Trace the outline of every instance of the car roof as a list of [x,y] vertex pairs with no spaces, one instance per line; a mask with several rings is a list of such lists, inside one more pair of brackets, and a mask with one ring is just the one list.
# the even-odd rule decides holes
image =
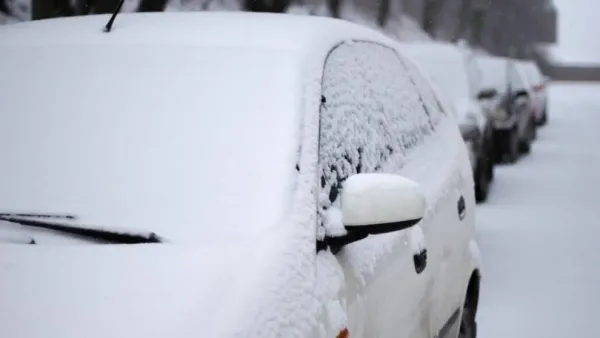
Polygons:
[[389,44],[393,41],[377,31],[343,20],[322,17],[281,14],[237,12],[164,12],[162,13],[122,13],[116,18],[111,33],[104,33],[103,29],[110,17],[109,15],[95,15],[39,20],[7,25],[0,27],[0,37],[3,46],[18,45],[97,44],[127,44],[201,46],[212,46],[262,48],[307,52],[326,49],[328,52],[332,46],[346,39],[365,39]]

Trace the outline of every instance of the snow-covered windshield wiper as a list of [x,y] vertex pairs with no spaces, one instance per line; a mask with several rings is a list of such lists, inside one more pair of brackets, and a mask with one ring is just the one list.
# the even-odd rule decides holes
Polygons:
[[[161,243],[165,241],[154,232],[143,232],[132,230],[113,229],[102,227],[97,227],[72,223],[78,218],[73,215],[47,214],[4,213],[0,213],[0,221],[3,221],[24,226],[40,228],[59,232],[114,244],[131,244],[154,243]],[[52,220],[64,220],[63,222]]]

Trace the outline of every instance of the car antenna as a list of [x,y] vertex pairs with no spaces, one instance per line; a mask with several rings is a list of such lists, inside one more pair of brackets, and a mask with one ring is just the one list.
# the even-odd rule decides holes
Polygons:
[[111,17],[105,27],[104,32],[108,33],[109,32],[111,31],[113,23],[116,18],[116,17],[120,11],[122,6],[124,2],[124,0],[120,0]]

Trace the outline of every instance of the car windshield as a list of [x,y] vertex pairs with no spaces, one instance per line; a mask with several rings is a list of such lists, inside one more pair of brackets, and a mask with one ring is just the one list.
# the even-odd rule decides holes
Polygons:
[[[296,162],[297,122],[301,89],[299,58],[290,52],[230,48],[115,46],[66,46],[54,47],[13,46],[1,48],[0,80],[2,113],[0,117],[0,152],[4,158],[0,170],[0,212],[73,213],[79,216],[81,223],[155,232],[173,241],[195,241],[202,237],[233,233],[253,233],[273,224],[285,211],[289,199]],[[30,93],[36,93],[36,100],[26,100]]]

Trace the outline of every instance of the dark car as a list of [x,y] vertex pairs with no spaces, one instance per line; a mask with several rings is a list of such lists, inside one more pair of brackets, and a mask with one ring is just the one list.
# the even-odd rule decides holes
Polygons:
[[526,74],[521,63],[507,58],[491,56],[478,56],[477,60],[482,76],[482,88],[492,87],[496,89],[496,95],[488,95],[480,98],[491,120],[494,148],[493,153],[496,162],[507,161],[512,164],[517,161],[522,153],[528,153],[535,138],[536,128]]

